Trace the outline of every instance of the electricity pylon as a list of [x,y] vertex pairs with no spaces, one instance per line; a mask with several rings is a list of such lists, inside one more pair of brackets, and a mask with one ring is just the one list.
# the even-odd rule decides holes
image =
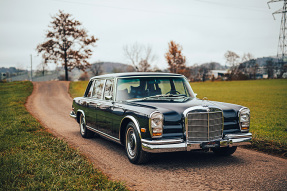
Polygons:
[[282,1],[284,1],[283,8],[280,9],[274,12],[273,15],[273,16],[275,20],[274,14],[282,14],[280,30],[279,39],[277,54],[277,57],[282,59],[283,60],[287,55],[287,29],[286,20],[287,4],[287,0],[272,0],[267,3],[270,9],[269,3],[277,2]]

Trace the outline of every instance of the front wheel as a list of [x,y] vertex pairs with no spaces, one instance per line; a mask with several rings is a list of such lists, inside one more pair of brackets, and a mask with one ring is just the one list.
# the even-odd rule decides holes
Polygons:
[[141,164],[147,162],[149,158],[149,154],[142,150],[140,137],[133,122],[130,122],[127,126],[126,130],[125,139],[125,148],[129,161],[134,164]]
[[238,146],[233,146],[235,147],[225,147],[213,149],[213,151],[216,155],[223,156],[229,156],[231,155],[236,151],[237,147]]
[[92,138],[94,136],[94,132],[93,132],[88,129],[87,129],[86,125],[86,121],[84,116],[85,115],[81,114],[80,119],[80,124],[79,122],[80,128],[80,133],[83,138]]

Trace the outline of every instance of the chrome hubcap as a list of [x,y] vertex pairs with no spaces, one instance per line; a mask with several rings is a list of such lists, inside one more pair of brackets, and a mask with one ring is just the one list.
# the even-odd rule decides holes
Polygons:
[[136,154],[137,150],[137,142],[135,133],[133,129],[131,128],[129,128],[126,136],[126,142],[127,152],[130,158],[134,158]]
[[81,130],[81,134],[84,134],[85,132],[85,120],[83,116],[81,118],[81,122],[80,126]]

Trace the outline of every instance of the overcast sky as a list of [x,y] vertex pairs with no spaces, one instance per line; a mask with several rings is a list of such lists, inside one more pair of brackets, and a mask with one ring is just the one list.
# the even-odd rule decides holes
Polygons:
[[28,69],[30,65],[30,57],[32,53],[33,63],[33,70],[42,61],[35,50],[36,46],[45,40],[45,34],[52,16],[60,10],[72,14],[74,18],[82,23],[84,28],[88,30],[88,34],[93,35],[98,39],[97,46],[93,48],[93,55],[89,61],[92,63],[98,61],[107,61],[129,63],[123,53],[123,46],[137,42],[143,44],[151,46],[158,59],[153,63],[160,68],[167,67],[164,55],[168,48],[168,43],[171,39],[183,46],[183,53],[186,57],[187,65],[200,64],[213,61],[225,64],[224,53],[228,50],[234,51],[241,56],[245,53],[250,52],[256,57],[273,56],[277,54],[277,49],[281,19],[281,14],[275,15],[276,20],[273,19],[272,14],[283,6],[283,2],[271,3],[268,9],[267,0],[0,0],[0,67],[8,67],[13,66]]

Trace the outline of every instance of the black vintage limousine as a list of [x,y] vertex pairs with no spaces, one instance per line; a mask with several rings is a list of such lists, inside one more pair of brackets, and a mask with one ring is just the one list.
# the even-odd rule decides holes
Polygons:
[[75,118],[80,125],[80,132],[83,138],[92,138],[95,133],[125,146],[125,148],[129,161],[135,164],[139,164],[147,161],[150,153],[183,151],[198,150],[212,150],[215,154],[222,155],[230,155],[234,153],[238,145],[246,144],[250,143],[252,135],[249,131],[250,119],[250,111],[248,108],[238,105],[198,99],[184,76],[178,74],[164,73],[119,73],[99,76],[91,78],[85,92],[83,97],[74,98],[70,115],[71,117]]

